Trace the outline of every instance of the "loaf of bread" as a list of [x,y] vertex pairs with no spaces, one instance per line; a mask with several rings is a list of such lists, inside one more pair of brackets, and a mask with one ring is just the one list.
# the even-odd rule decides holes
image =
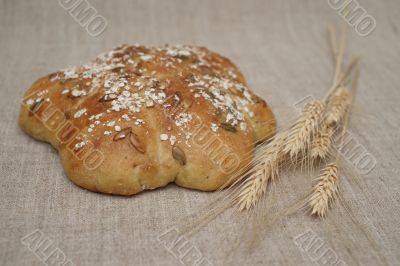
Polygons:
[[66,174],[75,184],[92,191],[122,195],[132,195],[142,191],[162,187],[174,181],[178,186],[206,191],[216,190],[227,182],[233,182],[232,176],[246,167],[251,160],[256,143],[272,136],[275,132],[275,119],[266,102],[254,94],[247,86],[243,76],[229,60],[202,47],[180,46],[146,47],[122,45],[86,64],[53,73],[37,80],[26,92],[23,98],[19,121],[20,127],[32,137],[49,143],[59,152]]

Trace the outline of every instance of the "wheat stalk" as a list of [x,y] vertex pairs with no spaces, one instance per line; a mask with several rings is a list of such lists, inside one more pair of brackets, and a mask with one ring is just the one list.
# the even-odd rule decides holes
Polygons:
[[[343,61],[345,39],[343,35],[338,52],[334,52],[334,56],[336,60],[336,68],[334,82],[326,97],[321,101],[314,101],[308,104],[304,107],[301,115],[298,119],[288,130],[284,131],[268,144],[262,147],[260,153],[254,160],[253,166],[245,179],[239,186],[236,202],[239,210],[248,210],[254,207],[258,201],[265,193],[269,183],[280,174],[278,170],[281,166],[294,165],[298,162],[302,162],[308,158],[314,159],[318,158],[325,159],[329,154],[332,143],[332,137],[338,124],[348,115],[351,103],[351,99],[350,95],[343,85],[352,71],[354,65],[357,65],[358,60],[353,60],[343,75],[341,66]],[[323,206],[323,200],[319,204],[319,209],[313,209],[313,213],[317,213],[320,216],[324,216],[331,200],[333,199],[337,192],[337,169],[336,164],[330,164],[321,171],[326,175],[330,173],[330,178],[326,179],[319,178],[319,182],[325,182],[325,185],[331,184],[331,193],[328,187],[318,186],[319,195],[323,198],[327,199],[326,207]],[[310,202],[317,204],[317,193],[315,190]],[[289,160],[289,158],[295,158],[295,160]]]
[[331,163],[321,170],[320,174],[317,178],[317,184],[313,187],[313,191],[310,198],[309,205],[311,208],[311,214],[316,215],[320,217],[325,217],[325,216],[332,201],[337,196],[338,190],[338,169],[335,163]]
[[[314,140],[310,154],[312,159],[320,158],[325,159],[329,153],[332,143],[332,137],[336,128],[340,122],[345,121],[345,125],[342,130],[342,141],[347,126],[350,108],[352,101],[351,95],[343,85],[346,76],[350,74],[353,66],[358,64],[358,60],[353,60],[344,75],[342,72],[342,66],[347,34],[344,26],[338,50],[337,48],[335,34],[332,28],[330,32],[333,56],[336,64],[335,72],[332,89],[325,99],[327,103],[327,109],[325,115],[323,126]],[[325,216],[332,201],[338,195],[338,174],[337,159],[338,155],[336,153],[335,163],[330,163],[324,168],[320,170],[320,174],[317,178],[317,183],[313,188],[309,201],[309,205],[311,208],[311,214],[321,217]]]
[[312,138],[319,126],[318,124],[324,111],[324,104],[319,101],[315,101],[307,104],[304,108],[302,114],[292,127],[280,134],[264,148],[262,153],[256,156],[255,165],[242,185],[238,196],[237,205],[240,211],[244,210],[248,210],[255,206],[255,205],[265,192],[268,185],[269,181],[278,175],[278,169],[280,165],[285,159],[285,155],[288,154],[292,157],[305,150],[311,142]]
[[[350,109],[353,99],[348,90],[341,86],[328,101],[328,107],[325,120],[325,126],[319,133],[318,137],[312,141],[316,143],[311,152],[311,157],[321,157],[327,150],[327,145],[331,146],[331,142],[328,143],[327,139],[329,134],[333,134],[335,129],[342,121],[344,125],[341,132],[341,142],[343,142],[344,137],[348,124],[350,112]],[[331,203],[336,197],[338,193],[338,169],[337,165],[338,159],[338,154],[336,154],[334,163],[331,163],[321,170],[320,174],[317,178],[317,183],[313,188],[309,201],[309,205],[311,209],[311,214],[321,217],[325,217]],[[359,71],[357,67],[356,77],[354,77],[352,87],[353,95],[356,89]],[[329,133],[323,136],[325,130]],[[325,142],[321,139],[325,137]]]
[[297,156],[300,152],[304,152],[310,143],[315,133],[318,128],[322,115],[324,111],[325,107],[324,103],[317,101],[313,101],[313,102],[306,104],[300,117],[290,129],[288,135],[283,152],[288,154],[292,157]]

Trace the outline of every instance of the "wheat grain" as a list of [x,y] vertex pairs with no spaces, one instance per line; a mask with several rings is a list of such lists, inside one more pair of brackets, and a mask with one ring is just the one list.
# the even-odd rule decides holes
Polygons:
[[317,183],[314,187],[309,201],[309,205],[311,208],[311,214],[316,215],[320,217],[324,217],[325,216],[330,205],[333,199],[337,196],[338,190],[338,169],[336,164],[331,163],[321,170],[320,174],[317,178]]
[[287,138],[283,152],[289,154],[292,158],[301,152],[304,152],[309,145],[315,133],[318,128],[325,106],[322,102],[318,101],[314,101],[307,104],[304,108],[301,116],[289,130]]

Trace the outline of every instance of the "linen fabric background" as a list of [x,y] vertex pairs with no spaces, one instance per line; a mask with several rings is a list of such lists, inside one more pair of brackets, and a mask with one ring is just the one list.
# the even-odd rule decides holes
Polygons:
[[[22,243],[21,238],[38,230],[65,254],[66,258],[76,265],[186,265],[157,239],[177,221],[188,215],[212,198],[212,194],[183,189],[173,185],[131,197],[121,197],[92,193],[76,186],[65,176],[57,152],[47,144],[38,142],[22,132],[17,125],[21,97],[26,89],[38,78],[56,70],[86,62],[119,44],[191,44],[205,46],[231,59],[244,73],[251,88],[271,105],[280,125],[297,114],[295,103],[306,96],[322,97],[329,87],[334,69],[327,39],[327,27],[330,22],[340,25],[340,16],[326,1],[207,0],[203,1],[134,1],[124,0],[108,1],[92,0],[88,1],[108,23],[105,32],[94,38],[55,0],[1,0],[0,5],[0,108],[1,112],[0,129],[0,265],[42,265],[41,257]],[[314,262],[316,256],[296,245],[296,237],[311,230],[339,259],[348,265],[400,265],[400,183],[399,179],[400,81],[400,3],[396,0],[377,1],[369,0],[357,1],[376,21],[377,27],[368,37],[361,37],[350,26],[348,52],[362,57],[361,77],[351,122],[351,130],[356,138],[377,160],[376,167],[356,184],[348,177],[342,181],[342,196],[350,209],[354,219],[337,203],[324,221],[299,213],[281,221],[265,232],[265,238],[249,256],[244,250],[228,253],[240,233],[240,226],[227,214],[222,215],[187,240],[213,265],[303,265],[322,264],[321,260]],[[299,189],[306,193],[311,187],[311,183],[305,186],[302,180],[293,178],[276,187],[278,206],[291,205]]]

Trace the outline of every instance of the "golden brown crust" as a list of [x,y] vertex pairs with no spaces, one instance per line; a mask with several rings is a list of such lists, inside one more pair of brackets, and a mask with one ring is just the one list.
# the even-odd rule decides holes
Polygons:
[[35,138],[52,144],[59,152],[67,175],[74,183],[89,190],[122,195],[132,195],[146,189],[153,189],[174,182],[180,186],[207,191],[216,189],[228,181],[230,175],[250,162],[255,143],[275,134],[275,119],[267,104],[248,89],[244,77],[229,60],[204,48],[185,46],[167,46],[158,48],[123,45],[97,58],[88,64],[53,73],[36,81],[24,95],[19,121],[21,128]]

